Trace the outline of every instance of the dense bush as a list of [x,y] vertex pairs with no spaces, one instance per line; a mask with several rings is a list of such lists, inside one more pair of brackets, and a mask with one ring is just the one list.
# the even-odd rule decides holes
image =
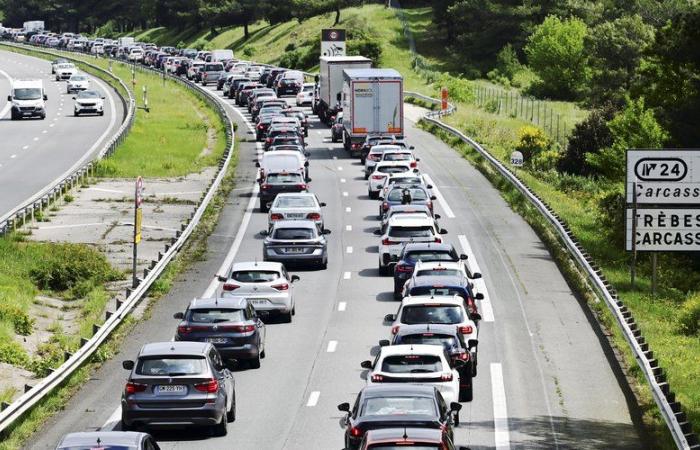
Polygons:
[[34,323],[34,319],[29,316],[26,311],[25,311],[17,305],[10,303],[9,299],[4,299],[4,297],[0,303],[0,321],[8,322],[12,324],[15,333],[22,335],[27,335],[31,334]]
[[698,335],[700,332],[700,293],[694,293],[688,297],[682,306],[680,318],[680,330],[683,334],[690,335]]
[[12,340],[7,339],[0,342],[0,362],[7,363],[19,367],[28,367],[30,364],[30,358],[20,344]]
[[534,126],[523,126],[518,131],[518,139],[514,150],[519,151],[522,153],[525,165],[529,165],[532,164],[534,158],[541,153],[550,149],[551,145],[551,141],[544,131]]
[[515,75],[523,68],[512,45],[509,43],[500,50],[497,56],[495,68],[487,74],[488,78],[496,82],[509,86],[513,82]]
[[601,232],[607,233],[609,238],[612,240],[614,245],[619,246],[623,245],[625,237],[625,229],[626,221],[625,212],[626,202],[624,190],[624,186],[620,184],[602,194],[598,200],[598,211],[600,216],[601,228]]
[[120,275],[110,266],[103,254],[83,245],[65,243],[55,245],[54,250],[48,258],[37,262],[36,266],[30,270],[30,277],[40,289],[59,291],[64,291],[72,288],[82,281],[92,280],[98,283],[118,279]]
[[379,66],[382,52],[381,44],[378,40],[371,38],[363,38],[359,39],[352,39],[347,42],[347,55],[358,55],[363,56],[372,60],[374,66]]
[[569,174],[587,176],[595,174],[595,169],[587,162],[586,155],[599,153],[601,149],[611,146],[613,142],[611,133],[607,123],[613,118],[614,114],[613,109],[609,108],[593,110],[585,120],[576,125],[569,138],[566,146],[557,165],[558,170]]

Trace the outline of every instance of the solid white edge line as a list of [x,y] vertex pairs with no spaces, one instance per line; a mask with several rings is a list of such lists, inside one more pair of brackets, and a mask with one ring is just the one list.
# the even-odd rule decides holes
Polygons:
[[448,218],[454,218],[456,217],[454,213],[450,207],[434,181],[428,174],[424,174],[423,176],[427,184],[433,185],[431,190],[436,197],[441,206]]
[[482,278],[474,280],[473,281],[476,291],[483,294],[484,299],[480,301],[482,319],[486,322],[494,322],[495,318],[489,292],[487,288],[481,271],[474,253],[465,235],[458,235],[458,239],[464,253],[468,256],[467,260],[467,264],[472,268],[474,272],[478,272],[482,274]]
[[493,402],[494,432],[495,446],[496,450],[510,450],[510,442],[508,422],[508,416],[505,390],[501,363],[491,363],[490,366],[492,392]]
[[[11,103],[9,101],[0,111],[0,118],[2,118],[10,111],[11,107]],[[8,73],[3,70],[0,69],[0,75],[4,76],[8,81],[10,85],[10,89],[11,88],[13,83],[13,79]]]
[[317,405],[320,395],[320,391],[312,391],[310,395],[306,404],[307,407],[313,407]]

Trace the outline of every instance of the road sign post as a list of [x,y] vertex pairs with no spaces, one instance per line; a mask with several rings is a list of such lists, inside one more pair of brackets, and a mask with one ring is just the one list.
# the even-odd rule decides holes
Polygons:
[[346,30],[342,29],[321,29],[321,56],[346,56]]
[[441,90],[441,110],[443,114],[447,112],[448,106],[448,88],[446,87],[442,87]]
[[132,276],[132,287],[136,288],[138,284],[137,281],[137,267],[138,245],[141,240],[142,218],[142,208],[141,208],[143,197],[142,198],[143,190],[143,179],[139,176],[136,181],[135,187],[134,208],[133,247]]

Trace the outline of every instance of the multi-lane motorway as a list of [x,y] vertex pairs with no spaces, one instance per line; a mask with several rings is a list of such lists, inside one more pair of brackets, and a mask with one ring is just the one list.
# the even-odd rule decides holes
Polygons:
[[[105,116],[93,116],[73,117],[73,94],[66,94],[66,81],[57,82],[51,74],[51,66],[49,61],[0,50],[0,218],[28,200],[43,188],[70,171],[75,166],[91,158],[118,129],[124,116],[124,106],[115,92],[105,83],[91,76],[91,87],[105,94]],[[10,121],[10,106],[6,99],[10,92],[11,84],[14,79],[42,79],[48,96],[46,120],[30,119]]]
[[[587,309],[572,293],[540,239],[518,214],[513,212],[490,183],[451,148],[407,122],[407,137],[420,159],[420,169],[431,177],[447,239],[474,261],[484,276],[475,287],[486,295],[480,306],[483,317],[479,337],[479,373],[474,383],[474,401],[463,406],[456,442],[474,449],[497,448],[644,449],[637,427],[632,396],[612,352]],[[225,437],[213,437],[204,429],[153,431],[163,449],[339,449],[343,447],[342,415],[335,405],[352,400],[365,383],[359,363],[377,352],[377,340],[388,338],[390,332],[382,317],[397,310],[398,303],[392,300],[392,278],[377,275],[377,201],[369,199],[358,159],[350,159],[339,144],[331,144],[329,129],[315,121],[308,140],[311,156],[310,189],[329,205],[324,209],[326,225],[331,231],[327,271],[295,271],[302,279],[295,286],[297,313],[292,324],[268,323],[266,354],[259,370],[236,370],[237,419]],[[192,298],[210,294],[217,288],[213,278],[224,261],[249,261],[262,257],[262,239],[257,233],[266,227],[267,217],[258,210],[254,160],[259,150],[246,115],[236,109],[241,156],[237,170],[237,184],[208,243],[207,259],[191,267],[174,285],[172,292],[154,304],[150,315],[127,336],[119,354],[101,368],[26,448],[52,448],[63,434],[78,430],[119,429],[119,400],[127,373],[121,369],[121,360],[134,358],[142,343],[171,340],[178,322],[172,313],[183,310]]]

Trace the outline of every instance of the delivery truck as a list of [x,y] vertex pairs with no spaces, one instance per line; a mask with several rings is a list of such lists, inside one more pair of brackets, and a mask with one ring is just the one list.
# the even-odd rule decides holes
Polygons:
[[321,121],[330,125],[340,110],[340,96],[343,86],[343,70],[348,69],[361,69],[371,68],[371,60],[361,56],[337,56],[335,57],[320,57],[320,63],[319,86],[318,95],[313,104],[314,113],[318,115]]
[[127,47],[135,44],[135,37],[119,37],[117,41],[117,45],[120,47]]
[[30,33],[38,33],[36,32],[44,31],[45,27],[44,21],[39,20],[36,20],[32,21],[28,21],[24,22],[23,27],[25,32]]
[[401,74],[393,69],[344,69],[343,74],[344,79],[342,95],[343,121],[343,140],[345,149],[353,156],[358,156],[367,135],[403,137],[404,129],[403,106],[403,80]]

